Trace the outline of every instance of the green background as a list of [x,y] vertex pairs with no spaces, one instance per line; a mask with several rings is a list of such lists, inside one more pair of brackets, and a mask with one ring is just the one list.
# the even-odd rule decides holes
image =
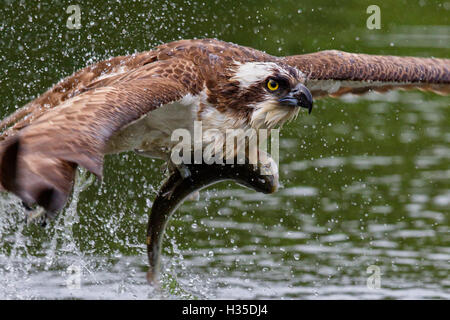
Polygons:
[[[2,195],[0,202],[0,297],[41,298],[353,298],[449,298],[449,282],[450,132],[450,113],[448,97],[412,91],[318,100],[312,115],[302,113],[296,121],[286,125],[281,133],[280,170],[283,188],[275,195],[259,195],[231,183],[222,183],[203,192],[199,202],[186,202],[172,218],[164,241],[162,291],[156,292],[146,285],[145,226],[155,192],[162,178],[161,162],[137,157],[131,153],[106,157],[104,183],[96,182],[74,200],[67,211],[45,229],[24,225],[23,210],[12,196]],[[4,117],[43,92],[59,80],[86,65],[113,56],[149,50],[155,45],[178,39],[213,37],[252,47],[280,56],[330,49],[378,54],[448,57],[450,45],[449,2],[439,1],[247,1],[123,1],[117,2],[95,1],[0,1],[0,115]],[[79,3],[81,10],[81,30],[66,29],[67,6]],[[381,8],[381,30],[368,30],[366,7],[375,3]],[[82,266],[81,290],[66,289],[69,265]],[[373,290],[366,287],[368,265],[378,265],[381,270],[381,289]]]

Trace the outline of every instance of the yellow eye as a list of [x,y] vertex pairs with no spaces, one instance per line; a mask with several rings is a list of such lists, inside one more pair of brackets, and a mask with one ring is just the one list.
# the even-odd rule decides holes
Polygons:
[[270,79],[267,83],[267,87],[270,91],[274,91],[278,89],[279,87],[279,86],[278,82],[272,79]]

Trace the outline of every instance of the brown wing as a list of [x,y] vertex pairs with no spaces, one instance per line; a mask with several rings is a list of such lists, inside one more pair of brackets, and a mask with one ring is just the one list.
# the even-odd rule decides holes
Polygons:
[[99,87],[107,86],[131,70],[137,69],[147,64],[157,60],[157,52],[152,51],[126,56],[120,56],[96,63],[80,70],[62,80],[40,96],[7,117],[0,121],[0,130],[3,130],[0,135],[0,141],[20,130],[32,122],[50,109],[73,97],[90,90]]
[[286,57],[281,61],[296,67],[307,75],[307,87],[311,90],[314,97],[327,96],[339,96],[346,93],[363,93],[370,90],[383,91],[399,88],[409,89],[414,88],[445,94],[450,94],[450,59],[421,58],[411,57],[381,56],[362,54],[356,54],[333,50]]
[[167,103],[178,100],[188,93],[195,94],[199,92],[202,81],[193,64],[183,59],[172,59],[147,65],[122,77],[120,81],[82,93],[49,110],[33,122],[0,143],[0,182],[3,188],[16,194],[28,205],[37,203],[49,211],[56,211],[64,207],[71,190],[76,166],[80,165],[101,178],[104,149],[109,139],[115,132],[153,110]]

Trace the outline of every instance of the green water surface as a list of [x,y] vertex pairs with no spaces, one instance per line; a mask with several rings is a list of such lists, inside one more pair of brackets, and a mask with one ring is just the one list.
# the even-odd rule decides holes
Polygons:
[[[448,97],[414,91],[319,99],[311,116],[303,112],[295,121],[284,126],[281,136],[280,175],[283,186],[278,193],[271,195],[258,194],[232,183],[222,183],[202,192],[199,201],[185,203],[174,216],[168,227],[163,249],[162,291],[155,291],[146,284],[145,228],[155,192],[162,179],[161,161],[141,158],[131,153],[106,157],[104,183],[96,182],[74,197],[66,212],[44,229],[24,223],[24,213],[16,198],[3,194],[0,199],[0,298],[236,298],[315,299],[338,298],[450,298],[450,227],[450,110]],[[214,37],[259,49],[275,55],[298,54],[330,49],[378,54],[450,57],[450,3],[445,1],[340,1],[328,0],[306,1],[110,1],[80,1],[82,29],[72,31],[66,27],[66,8],[75,1],[0,1],[0,115],[4,117],[40,94],[57,81],[88,64],[114,56],[149,50],[157,44],[184,38]],[[370,30],[366,28],[367,6],[377,3],[381,10],[381,29]],[[381,272],[381,289],[367,287],[368,266],[377,266]],[[74,268],[82,271],[80,289],[66,286]]]

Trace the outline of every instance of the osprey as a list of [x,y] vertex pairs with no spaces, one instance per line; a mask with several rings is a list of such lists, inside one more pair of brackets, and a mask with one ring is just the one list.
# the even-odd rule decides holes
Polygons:
[[314,98],[352,93],[360,94],[370,90],[383,91],[394,88],[415,88],[446,94],[450,93],[450,59],[380,56],[330,51],[284,57],[276,57],[254,49],[211,39],[177,41],[162,45],[151,51],[112,58],[87,67],[64,79],[39,97],[0,122],[0,180],[1,188],[18,195],[27,206],[37,204],[49,212],[56,212],[63,208],[71,191],[77,166],[82,166],[101,179],[104,154],[134,150],[143,155],[168,159],[174,144],[170,138],[172,131],[179,128],[192,130],[194,121],[202,121],[203,129],[270,129],[296,117],[302,107],[311,112]]

